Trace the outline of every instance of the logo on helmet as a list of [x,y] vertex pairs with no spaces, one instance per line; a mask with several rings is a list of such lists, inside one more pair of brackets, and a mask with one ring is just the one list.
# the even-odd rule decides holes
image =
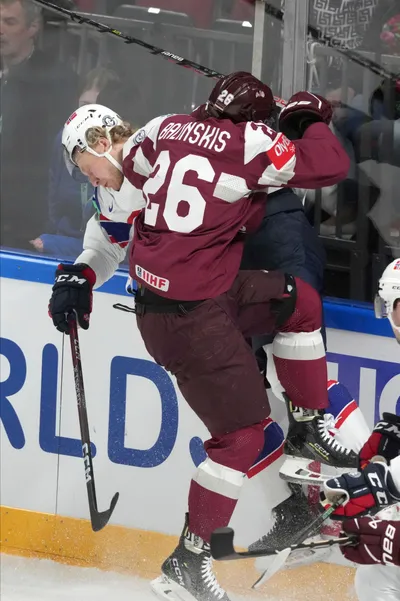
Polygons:
[[400,270],[400,260],[398,260],[394,266],[394,270]]
[[77,114],[77,112],[74,112],[69,118],[66,123],[66,125],[69,125],[72,121],[72,120],[76,118]]
[[117,123],[116,119],[112,116],[108,115],[105,115],[102,120],[104,126],[107,127],[112,127],[116,125]]
[[265,98],[265,94],[264,91],[260,90],[258,91],[257,91],[255,96],[256,98],[260,97]]

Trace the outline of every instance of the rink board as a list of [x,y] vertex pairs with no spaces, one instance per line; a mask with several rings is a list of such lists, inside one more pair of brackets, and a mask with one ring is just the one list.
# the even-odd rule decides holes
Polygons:
[[[1,403],[2,435],[0,440],[1,466],[2,550],[45,554],[109,568],[130,569],[147,577],[155,574],[161,561],[174,544],[182,526],[189,481],[194,468],[202,459],[202,441],[208,437],[205,428],[186,406],[172,378],[149,358],[138,333],[133,315],[114,310],[114,303],[132,304],[125,292],[126,273],[120,272],[95,295],[90,331],[80,334],[91,437],[96,449],[94,464],[99,508],[104,510],[117,490],[121,494],[109,528],[94,535],[85,520],[88,514],[78,421],[68,340],[56,331],[46,313],[56,262],[1,253]],[[357,398],[370,426],[384,410],[394,412],[400,403],[400,353],[386,322],[375,320],[369,306],[327,301],[325,307],[328,332],[330,378],[340,379]],[[252,542],[271,526],[270,508],[279,503],[284,493],[284,483],[259,475],[247,483],[233,520],[241,546]],[[246,563],[229,567],[231,587],[249,578],[250,572]],[[290,577],[279,578],[291,587]],[[325,565],[314,569],[331,570]],[[274,409],[284,414],[283,406]]]

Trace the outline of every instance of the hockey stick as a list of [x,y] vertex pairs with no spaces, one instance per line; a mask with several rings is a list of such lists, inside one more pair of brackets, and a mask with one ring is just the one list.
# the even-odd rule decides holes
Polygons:
[[[195,71],[209,78],[219,79],[225,75],[216,71],[173,53],[157,47],[141,40],[123,33],[116,29],[93,20],[78,13],[59,6],[47,0],[33,0],[37,3],[47,8],[67,16],[74,22],[81,24],[85,24],[95,28],[101,33],[108,33],[117,37],[123,40],[128,44],[135,44],[144,48],[153,54],[158,55],[178,65]],[[376,74],[382,77],[393,79],[395,75],[380,65],[354,51],[340,49],[334,39],[328,36],[323,35],[314,27],[308,25],[308,30],[312,37],[317,41],[322,41],[342,55],[360,65],[369,69]],[[283,21],[284,15],[283,11],[274,7],[268,3],[265,3],[267,13],[277,19]]]
[[343,546],[347,546],[354,545],[358,541],[356,537],[343,536],[339,538],[324,541],[305,543],[302,547],[301,545],[297,546],[295,545],[282,550],[283,551],[278,552],[274,559],[267,569],[263,572],[257,581],[252,585],[252,589],[258,589],[275,574],[282,569],[290,555],[298,549],[308,549],[312,551],[316,551],[320,549],[330,548],[336,545]]
[[113,512],[119,497],[118,491],[112,499],[110,507],[107,511],[98,512],[95,485],[94,474],[88,420],[84,388],[79,341],[77,327],[77,323],[75,315],[71,314],[68,320],[69,324],[71,351],[78,410],[85,472],[85,476],[88,496],[91,522],[93,531],[97,532],[106,526]]
[[[221,79],[224,75],[200,64],[163,49],[157,47],[137,38],[127,35],[116,29],[91,19],[71,10],[61,7],[47,0],[33,0],[37,3],[56,12],[64,14],[74,22],[88,25],[96,29],[101,33],[107,33],[115,36],[123,40],[128,44],[135,44],[144,48],[154,55],[158,55],[178,65],[195,71],[200,74],[213,79]],[[396,79],[395,74],[389,71],[375,62],[367,58],[352,50],[341,50],[333,38],[322,34],[312,26],[308,25],[308,31],[315,41],[325,42],[324,43],[352,61],[368,69],[383,78]],[[265,3],[266,13],[283,22],[284,16],[283,11],[274,7],[268,3]],[[275,96],[276,101],[283,101]]]
[[[214,530],[211,536],[210,546],[212,557],[217,560],[228,560],[249,559],[268,556],[273,556],[277,553],[270,553],[263,551],[236,551],[234,547],[234,529],[227,527]],[[300,549],[321,548],[335,544],[335,542],[327,541],[322,541],[319,543],[304,543],[304,541],[316,531],[345,500],[345,497],[331,505],[310,524],[299,532],[296,538],[299,542],[289,547],[291,551]],[[337,541],[341,539],[333,539],[333,541]]]
[[[212,555],[214,559],[223,561],[241,559],[255,559],[261,557],[276,557],[285,551],[289,550],[290,552],[300,550],[318,550],[331,547],[337,545],[351,544],[355,540],[351,537],[343,537],[319,541],[312,541],[308,543],[304,543],[294,544],[282,551],[269,553],[264,551],[240,552],[235,551],[233,542],[234,538],[234,530],[230,528],[222,528],[214,531],[212,536],[211,549]],[[218,537],[218,542],[215,544],[215,537]]]
[[[134,37],[125,34],[118,30],[84,16],[76,12],[60,7],[47,0],[34,0],[34,2],[54,11],[65,15],[78,24],[83,24],[88,25],[96,29],[101,33],[107,33],[115,36],[123,40],[127,44],[136,44],[148,50],[151,54],[160,56],[165,59],[177,65],[194,71],[211,79],[222,79],[225,75],[218,72],[193,61],[184,58],[176,54],[160,48]],[[286,101],[274,95],[275,101],[280,105],[285,106]]]
[[218,72],[187,59],[183,58],[176,54],[157,47],[137,38],[125,34],[114,28],[93,20],[78,13],[59,6],[47,0],[33,0],[38,4],[42,5],[56,12],[64,14],[74,22],[88,25],[96,29],[101,33],[107,33],[115,36],[123,40],[128,44],[135,44],[144,48],[154,55],[158,55],[178,65],[195,71],[209,78],[219,79],[225,76]]

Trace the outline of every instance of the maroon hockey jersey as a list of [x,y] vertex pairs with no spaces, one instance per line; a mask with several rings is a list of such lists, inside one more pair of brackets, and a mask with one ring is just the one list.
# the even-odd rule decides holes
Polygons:
[[310,126],[301,140],[291,142],[282,133],[277,133],[262,123],[251,122],[235,124],[228,120],[208,119],[200,122],[188,115],[174,115],[155,119],[136,135],[141,144],[132,148],[123,165],[124,174],[135,188],[142,190],[147,206],[136,220],[130,260],[131,277],[162,296],[180,300],[200,300],[217,296],[230,288],[239,269],[243,247],[243,237],[238,235],[248,221],[254,220],[259,209],[261,219],[263,208],[261,202],[257,207],[250,197],[252,191],[284,186],[307,188],[318,188],[335,184],[346,177],[349,167],[349,158],[326,124],[317,123]]

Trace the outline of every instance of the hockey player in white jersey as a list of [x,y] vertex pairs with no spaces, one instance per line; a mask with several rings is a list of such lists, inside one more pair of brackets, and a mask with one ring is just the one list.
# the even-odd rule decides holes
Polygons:
[[[144,128],[138,133],[113,110],[97,104],[83,106],[73,113],[65,124],[62,139],[66,164],[71,174],[79,168],[71,159],[74,149],[87,150],[82,154],[79,169],[90,181],[95,188],[93,201],[96,212],[87,223],[83,244],[83,251],[77,258],[74,265],[60,264],[57,271],[57,277],[62,276],[62,281],[72,280],[73,276],[86,278],[87,284],[81,288],[70,288],[69,308],[75,310],[80,327],[87,329],[89,325],[93,288],[98,288],[114,274],[120,263],[124,261],[128,247],[133,235],[133,222],[145,205],[142,193],[131,185],[122,173],[122,164],[132,147],[142,141],[145,134]],[[59,330],[67,332],[63,314],[53,310],[51,314],[54,323]],[[94,168],[87,155],[107,159],[97,162]]]
[[[399,601],[400,597],[400,430],[400,416],[384,412],[383,418],[375,427],[373,432],[360,453],[360,466],[363,470],[359,476],[347,475],[327,481],[324,486],[324,492],[328,501],[333,501],[345,494],[348,502],[335,512],[336,519],[344,519],[343,529],[346,534],[358,536],[358,542],[356,546],[343,547],[342,551],[346,558],[361,565],[357,570],[355,583],[359,601]],[[387,318],[391,325],[396,339],[400,344],[400,260],[396,259],[385,270],[379,282],[379,290],[375,302],[375,313],[378,318]],[[374,516],[363,517],[368,513]]]

